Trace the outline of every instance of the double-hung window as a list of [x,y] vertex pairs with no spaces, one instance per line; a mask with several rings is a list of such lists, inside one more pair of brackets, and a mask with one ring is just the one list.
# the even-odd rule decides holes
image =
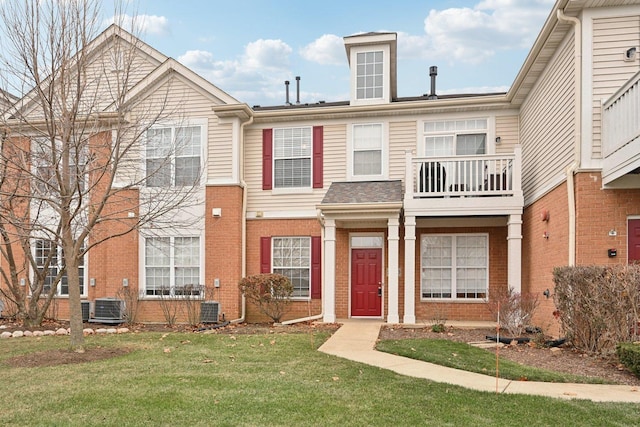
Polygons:
[[148,187],[191,186],[197,184],[200,178],[201,166],[202,126],[182,126],[180,127],[162,127],[152,128],[147,131],[146,162],[146,181]]
[[294,298],[310,298],[311,269],[311,239],[308,237],[272,237],[272,269],[273,273],[281,274],[289,278],[294,288],[293,295]]
[[200,237],[150,237],[145,239],[145,294],[149,296],[201,295],[200,260]]
[[427,234],[421,236],[421,298],[426,299],[488,299],[488,236],[484,234]]
[[[65,263],[64,254],[61,247],[56,245],[53,241],[39,239],[35,243],[35,260],[39,270],[42,272],[49,260],[43,289],[46,294],[53,286],[56,286],[55,281],[59,274],[65,267]],[[57,285],[56,294],[62,296],[69,296],[69,289],[67,273],[63,272]],[[84,256],[79,261],[78,271],[79,277],[80,294],[85,296],[85,277]]]
[[377,176],[382,175],[383,141],[383,128],[382,124],[357,124],[353,126],[353,176]]
[[281,128],[273,130],[273,136],[274,188],[311,188],[312,170],[312,127],[302,127],[300,128]]
[[360,52],[356,54],[356,100],[380,99],[383,98],[383,50],[378,51]]

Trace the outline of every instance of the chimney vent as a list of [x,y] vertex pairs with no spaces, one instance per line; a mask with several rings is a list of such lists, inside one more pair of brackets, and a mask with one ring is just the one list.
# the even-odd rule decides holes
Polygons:
[[436,94],[436,82],[437,70],[437,66],[431,66],[429,69],[429,73],[431,82],[430,95],[429,93],[428,99],[436,99],[438,98]]
[[296,104],[300,104],[300,76],[296,76],[297,92]]
[[289,80],[285,80],[286,97],[285,105],[290,105],[289,94],[289,84],[290,84]]

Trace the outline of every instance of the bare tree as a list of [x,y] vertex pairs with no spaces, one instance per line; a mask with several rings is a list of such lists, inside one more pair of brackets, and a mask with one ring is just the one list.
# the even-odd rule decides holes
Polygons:
[[19,317],[27,324],[40,324],[49,306],[61,287],[69,294],[71,345],[76,351],[83,351],[81,292],[83,259],[90,249],[108,240],[142,228],[157,230],[174,223],[176,212],[181,212],[181,223],[200,220],[197,214],[187,215],[191,207],[202,203],[199,157],[192,159],[186,173],[177,174],[172,162],[176,155],[194,150],[192,138],[184,132],[167,135],[154,130],[153,126],[171,119],[174,123],[180,116],[180,100],[168,97],[171,80],[170,74],[154,91],[141,91],[145,77],[137,68],[141,49],[149,48],[132,35],[137,33],[135,17],[128,32],[114,25],[98,35],[101,2],[95,0],[77,1],[34,0],[0,3],[0,17],[3,22],[0,51],[0,68],[7,90],[22,97],[3,117],[0,164],[0,273],[5,283],[4,297],[16,304]]

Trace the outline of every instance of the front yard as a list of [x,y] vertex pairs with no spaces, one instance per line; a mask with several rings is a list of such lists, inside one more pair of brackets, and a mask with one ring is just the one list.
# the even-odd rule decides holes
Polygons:
[[328,332],[292,333],[267,331],[255,334],[220,334],[147,332],[87,337],[89,352],[99,349],[115,352],[115,357],[85,363],[38,367],[11,367],[14,358],[36,353],[64,350],[68,343],[65,337],[20,338],[0,341],[0,364],[2,375],[2,407],[0,425],[189,425],[193,426],[282,425],[310,426],[323,425],[357,426],[362,425],[506,425],[634,425],[640,417],[639,405],[557,400],[532,396],[504,395],[471,391],[458,387],[411,378],[320,353],[316,349],[328,336]]

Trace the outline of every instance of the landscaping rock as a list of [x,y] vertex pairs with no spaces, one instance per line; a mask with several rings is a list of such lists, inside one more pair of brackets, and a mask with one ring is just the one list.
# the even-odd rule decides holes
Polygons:
[[55,331],[55,335],[68,335],[68,330],[64,328],[60,328]]
[[105,334],[107,333],[107,329],[105,328],[99,328],[95,330],[96,334]]
[[19,338],[24,336],[24,332],[22,331],[14,331],[12,335],[13,338]]
[[34,337],[41,337],[45,335],[43,331],[34,331],[33,334]]
[[121,334],[130,332],[128,328],[124,327],[120,328],[118,328],[117,331],[118,334]]
[[84,329],[83,330],[83,335],[91,335],[95,334],[94,330],[91,328],[86,328]]
[[0,339],[7,339],[12,337],[12,333],[10,332],[2,332],[0,335]]
[[44,333],[45,336],[52,336],[56,335],[55,331],[51,330],[45,330]]
[[34,335],[35,334],[31,331],[27,330],[28,331],[24,331],[24,336],[26,337],[30,337]]
[[117,333],[117,329],[113,328],[108,328],[106,331],[107,334],[113,334]]

